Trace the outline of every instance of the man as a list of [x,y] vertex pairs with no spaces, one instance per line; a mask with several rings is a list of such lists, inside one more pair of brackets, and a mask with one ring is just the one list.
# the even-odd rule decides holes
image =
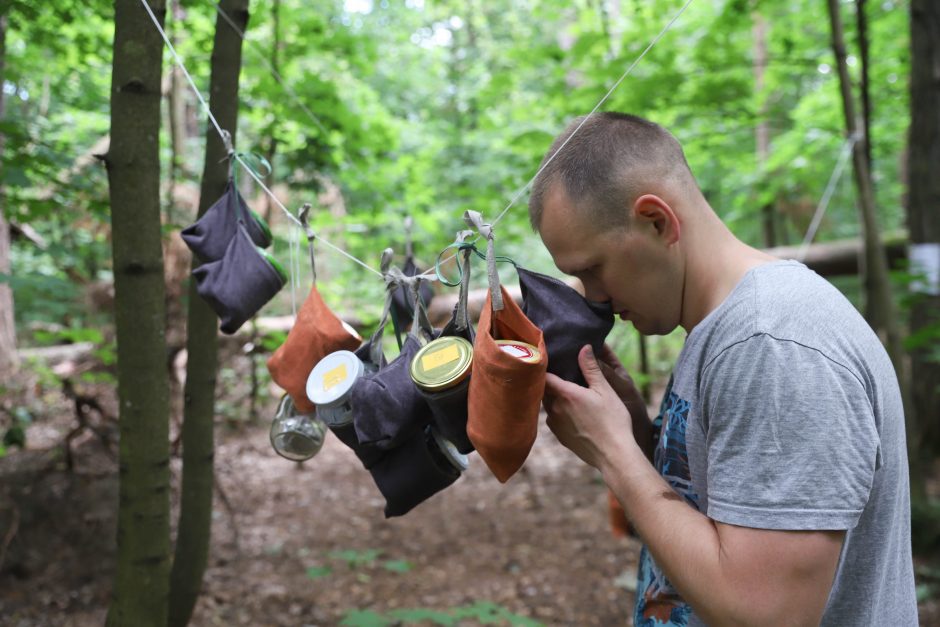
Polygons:
[[[603,112],[575,122],[555,141],[533,186],[529,217],[560,270],[582,279],[588,299],[611,302],[615,312],[645,334],[667,334],[680,325],[688,334],[662,405],[659,429],[651,429],[632,382],[608,348],[598,361],[587,346],[578,357],[588,388],[548,375],[545,400],[549,426],[563,444],[600,471],[645,544],[641,557],[635,625],[917,625],[910,538],[910,510],[903,412],[895,371],[878,339],[848,301],[836,289],[800,263],[778,260],[738,241],[714,213],[698,187],[677,141],[664,128],[634,116]],[[655,445],[654,466],[642,450]]]

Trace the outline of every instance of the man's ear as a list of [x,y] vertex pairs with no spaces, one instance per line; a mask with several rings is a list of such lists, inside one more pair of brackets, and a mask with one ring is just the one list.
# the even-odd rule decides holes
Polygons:
[[646,223],[652,226],[660,238],[668,245],[676,243],[680,238],[681,225],[677,215],[668,203],[660,197],[652,194],[646,194],[637,198],[633,205],[632,212],[634,220],[639,223]]

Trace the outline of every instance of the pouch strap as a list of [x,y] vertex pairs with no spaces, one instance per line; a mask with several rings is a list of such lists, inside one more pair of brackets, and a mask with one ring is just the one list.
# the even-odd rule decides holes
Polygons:
[[311,203],[305,203],[298,213],[298,217],[301,223],[307,237],[310,262],[313,278],[313,282],[316,283],[317,277],[315,257],[315,249],[314,244],[316,235],[308,223],[309,213],[312,207]]
[[468,210],[464,214],[464,220],[467,225],[477,230],[487,241],[487,250],[486,257],[488,281],[491,297],[492,307],[494,311],[501,311],[504,307],[498,273],[496,269],[496,257],[495,252],[493,227],[491,224],[483,222],[483,217],[479,212]]

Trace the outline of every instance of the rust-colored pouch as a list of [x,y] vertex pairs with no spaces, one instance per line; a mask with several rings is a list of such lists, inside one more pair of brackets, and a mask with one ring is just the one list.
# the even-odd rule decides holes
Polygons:
[[[540,407],[544,392],[548,358],[542,331],[532,323],[499,283],[492,225],[484,222],[479,212],[465,211],[464,221],[487,240],[486,260],[489,290],[480,318],[473,347],[473,368],[469,386],[467,435],[481,457],[498,480],[504,483],[521,468],[536,439]],[[497,340],[512,340],[531,345],[539,354],[522,357],[505,351]]]
[[285,341],[266,362],[273,381],[288,393],[299,411],[309,413],[315,409],[314,404],[307,398],[305,389],[308,376],[318,362],[327,355],[338,350],[355,351],[360,345],[362,339],[351,333],[324,302],[315,284],[297,313],[296,320]]
[[630,535],[630,527],[624,509],[612,491],[607,490],[608,500],[608,509],[611,532],[614,537],[622,538]]

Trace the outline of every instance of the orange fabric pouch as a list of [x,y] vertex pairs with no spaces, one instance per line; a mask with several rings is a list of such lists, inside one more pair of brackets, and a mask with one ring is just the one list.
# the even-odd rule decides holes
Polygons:
[[623,508],[612,491],[608,489],[607,493],[608,499],[608,507],[609,519],[612,535],[615,537],[622,538],[630,535],[630,526]]
[[287,392],[300,412],[307,413],[314,411],[315,406],[306,395],[306,381],[314,366],[326,355],[339,350],[355,351],[361,344],[361,338],[351,333],[325,303],[314,284],[297,314],[296,320],[285,341],[266,362],[273,381]]
[[[469,386],[467,435],[481,457],[499,481],[505,483],[524,463],[536,438],[540,406],[544,391],[548,357],[541,330],[531,323],[503,287],[499,286],[502,295],[503,309],[494,312],[492,304],[492,293],[488,294],[479,322],[474,343],[473,372]],[[497,339],[518,340],[533,345],[539,350],[540,358],[538,362],[527,362],[505,352],[496,344]]]

